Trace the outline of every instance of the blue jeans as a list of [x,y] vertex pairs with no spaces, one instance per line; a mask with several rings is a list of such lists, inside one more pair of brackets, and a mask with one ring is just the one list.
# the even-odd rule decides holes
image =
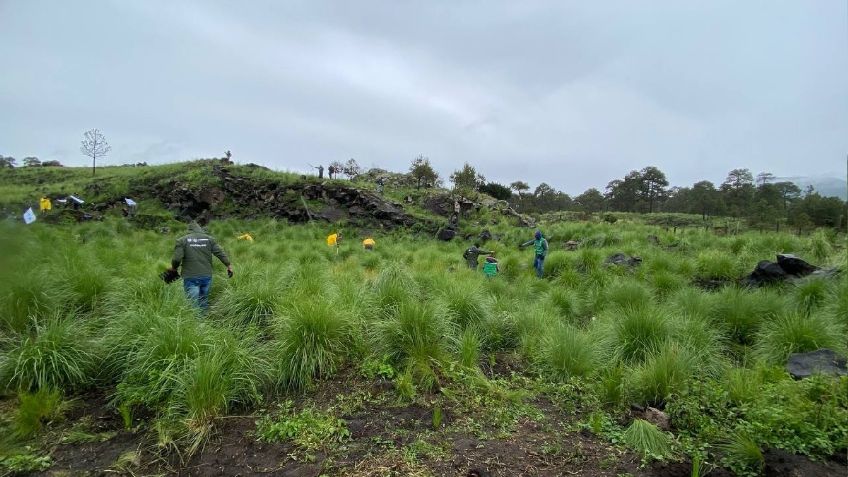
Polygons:
[[212,281],[212,277],[192,277],[183,279],[184,289],[189,299],[204,312],[206,312],[208,308],[208,297]]
[[545,257],[540,255],[536,255],[534,261],[534,265],[533,265],[536,272],[536,274],[538,278],[542,278],[543,274],[543,265]]

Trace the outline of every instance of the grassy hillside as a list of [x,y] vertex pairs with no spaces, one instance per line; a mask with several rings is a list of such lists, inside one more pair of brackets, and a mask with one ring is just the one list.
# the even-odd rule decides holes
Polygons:
[[[102,221],[63,226],[3,224],[0,289],[0,382],[4,390],[0,463],[8,472],[29,470],[151,473],[192,472],[298,471],[309,475],[453,475],[477,469],[501,475],[578,472],[587,475],[652,474],[671,464],[683,469],[723,467],[743,475],[755,474],[771,462],[795,453],[825,460],[844,453],[848,436],[848,378],[793,381],[781,368],[788,353],[827,347],[845,353],[848,321],[848,282],[843,278],[765,289],[740,289],[732,281],[777,252],[792,252],[823,265],[844,262],[844,250],[825,232],[809,237],[753,232],[723,238],[698,228],[674,232],[632,221],[557,224],[544,228],[552,243],[544,280],[533,277],[532,252],[516,248],[531,232],[501,222],[490,227],[497,238],[484,245],[497,251],[503,272],[490,281],[464,266],[462,242],[443,243],[402,229],[376,233],[377,251],[363,251],[353,230],[337,252],[323,243],[332,226],[319,222],[297,226],[270,219],[212,221],[211,230],[231,256],[237,273],[229,280],[217,264],[209,315],[200,318],[184,296],[180,283],[166,285],[158,279],[180,230],[143,230],[116,216]],[[202,163],[183,168],[117,169],[103,173],[102,200],[140,183],[172,180],[163,171],[200,183],[206,180]],[[93,184],[81,170],[64,170],[57,184],[37,184],[27,170],[12,187],[84,188]],[[617,251],[642,256],[641,267],[605,266],[604,259]],[[802,462],[818,475],[839,475],[839,465]],[[671,422],[669,429],[653,418],[642,407],[655,406]],[[713,292],[698,287],[704,280],[724,284]],[[575,252],[562,247],[571,238],[582,242]],[[244,231],[255,235],[253,243],[235,238]],[[258,170],[257,176],[292,178]]]

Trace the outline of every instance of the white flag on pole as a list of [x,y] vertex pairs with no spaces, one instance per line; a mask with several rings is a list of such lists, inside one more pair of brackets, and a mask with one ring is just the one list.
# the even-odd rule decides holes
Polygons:
[[25,223],[26,224],[30,224],[36,221],[36,216],[32,208],[29,208],[23,215],[23,219]]

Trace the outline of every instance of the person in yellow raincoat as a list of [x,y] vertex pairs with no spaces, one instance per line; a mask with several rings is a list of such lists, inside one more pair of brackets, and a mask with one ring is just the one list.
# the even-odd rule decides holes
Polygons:
[[337,247],[342,238],[342,234],[339,232],[332,234],[328,235],[327,240],[327,245],[331,247]]
[[39,199],[40,211],[43,212],[52,210],[52,203],[50,199],[46,197],[41,197],[40,201]]
[[373,250],[376,244],[376,243],[373,238],[369,237],[367,237],[362,243],[364,249],[369,250]]

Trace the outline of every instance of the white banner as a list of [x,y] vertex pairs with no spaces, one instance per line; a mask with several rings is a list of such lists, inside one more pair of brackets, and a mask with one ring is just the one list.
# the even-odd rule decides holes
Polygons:
[[29,208],[23,215],[23,219],[26,224],[30,224],[36,221],[36,216],[32,208]]

